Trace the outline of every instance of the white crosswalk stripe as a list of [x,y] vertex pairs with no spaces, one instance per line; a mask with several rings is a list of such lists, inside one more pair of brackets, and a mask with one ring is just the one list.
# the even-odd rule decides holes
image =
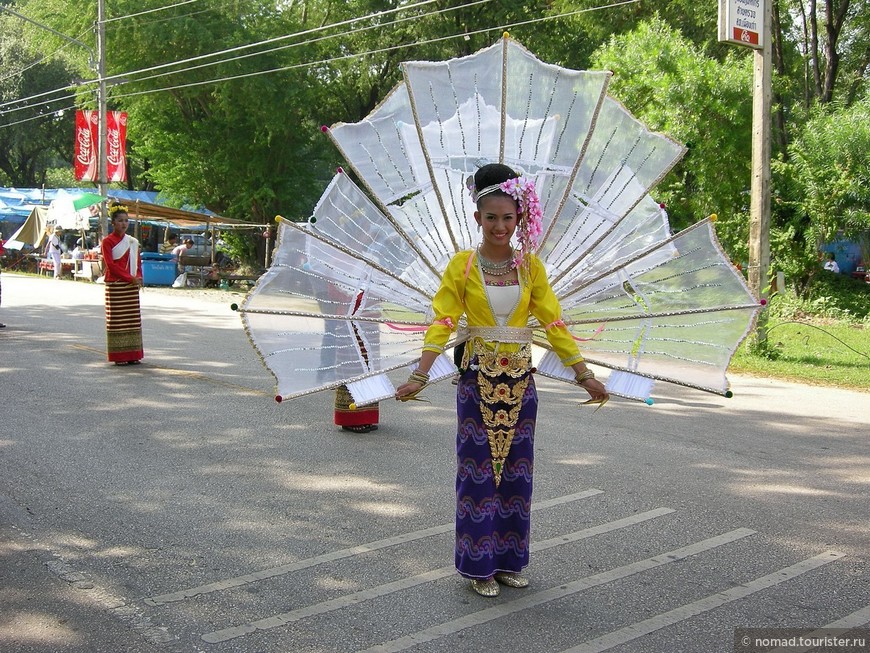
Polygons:
[[604,635],[566,650],[561,653],[600,653],[658,630],[751,595],[797,577],[812,570],[841,558],[845,555],[832,550],[743,584],[706,597]]

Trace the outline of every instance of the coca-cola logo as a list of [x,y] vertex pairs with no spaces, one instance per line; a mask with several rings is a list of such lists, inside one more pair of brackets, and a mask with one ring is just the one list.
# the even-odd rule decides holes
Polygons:
[[78,128],[76,131],[77,149],[77,154],[76,158],[78,162],[86,165],[92,160],[91,141],[90,137],[91,133],[89,129],[85,128]]
[[123,154],[120,135],[120,130],[116,129],[110,129],[107,133],[107,161],[111,164],[117,166],[123,163]]

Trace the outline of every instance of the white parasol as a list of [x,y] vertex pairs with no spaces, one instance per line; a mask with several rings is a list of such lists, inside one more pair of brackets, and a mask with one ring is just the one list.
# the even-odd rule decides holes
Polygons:
[[[404,81],[363,121],[324,128],[344,156],[360,186],[339,169],[306,224],[281,219],[274,261],[239,309],[252,343],[276,378],[278,400],[347,384],[359,405],[393,396],[394,389],[384,373],[413,364],[419,357],[430,304],[446,264],[455,252],[475,246],[474,205],[464,188],[464,179],[482,164],[501,161],[533,179],[542,202],[544,236],[538,251],[564,310],[564,322],[579,341],[588,362],[612,369],[606,386],[611,393],[648,401],[656,379],[730,396],[725,370],[737,346],[749,331],[760,305],[720,248],[709,219],[672,236],[665,211],[648,193],[686,152],[683,146],[646,128],[606,92],[611,73],[570,70],[542,62],[508,36],[474,55],[442,62],[403,63]],[[574,382],[574,374],[549,351],[538,363],[538,373]],[[433,381],[451,375],[456,368],[442,355],[431,372]],[[550,348],[541,329],[536,330],[535,343]]]

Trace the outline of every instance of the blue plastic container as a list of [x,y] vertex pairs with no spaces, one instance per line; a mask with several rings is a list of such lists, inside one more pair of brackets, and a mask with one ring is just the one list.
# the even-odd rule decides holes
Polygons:
[[176,263],[172,260],[172,256],[168,254],[161,254],[153,252],[141,252],[143,283],[147,286],[171,286],[177,276]]

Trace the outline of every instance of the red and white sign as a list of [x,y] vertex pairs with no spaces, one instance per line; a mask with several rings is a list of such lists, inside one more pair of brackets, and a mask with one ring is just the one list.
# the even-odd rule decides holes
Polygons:
[[127,116],[126,112],[107,112],[106,148],[107,166],[107,182],[123,182],[127,180],[126,167],[126,138]]
[[[97,111],[92,110],[76,111],[74,166],[76,180],[98,181],[98,149],[99,115]],[[126,181],[126,136],[127,116],[126,112],[107,112],[106,141],[107,182]]]
[[74,169],[76,180],[97,181],[98,173],[98,112],[90,110],[76,112],[75,129]]
[[757,49],[762,49],[764,44],[764,21],[765,3],[772,0],[720,0],[719,7],[719,41],[741,45]]

